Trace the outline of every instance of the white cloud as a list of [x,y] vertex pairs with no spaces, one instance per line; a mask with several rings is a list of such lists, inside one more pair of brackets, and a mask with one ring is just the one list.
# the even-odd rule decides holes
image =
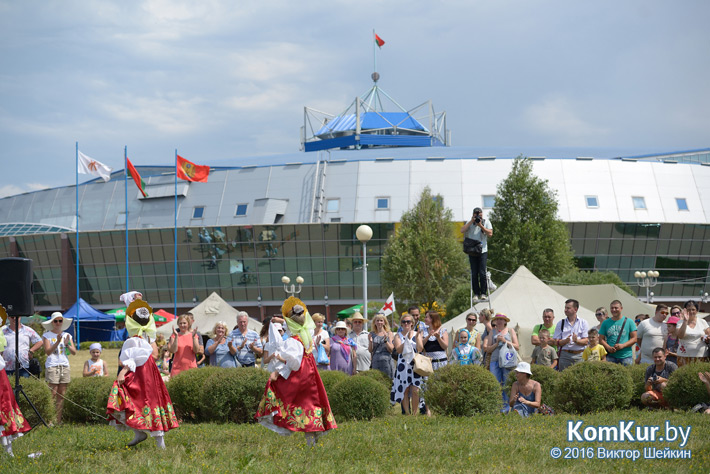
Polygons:
[[583,116],[583,108],[566,98],[557,96],[547,98],[525,108],[522,115],[523,126],[535,133],[545,135],[550,142],[556,146],[567,146],[584,145],[601,141],[610,131],[606,128],[595,125]]
[[0,198],[11,196],[18,194],[20,194],[25,192],[27,191],[18,186],[14,185],[3,185],[5,186],[0,186]]

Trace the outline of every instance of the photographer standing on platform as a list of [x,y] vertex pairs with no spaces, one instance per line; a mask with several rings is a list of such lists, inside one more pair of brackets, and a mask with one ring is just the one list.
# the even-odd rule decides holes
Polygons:
[[479,300],[484,301],[487,299],[487,279],[486,274],[487,270],[486,266],[487,258],[487,239],[492,236],[493,232],[492,226],[490,222],[483,218],[482,209],[477,207],[473,211],[472,218],[460,229],[466,239],[471,239],[464,241],[464,251],[468,254],[471,271],[472,287],[474,298],[474,302]]

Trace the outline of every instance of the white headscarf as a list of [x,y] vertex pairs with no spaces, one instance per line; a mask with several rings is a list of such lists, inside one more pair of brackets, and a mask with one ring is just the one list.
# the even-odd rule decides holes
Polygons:
[[128,306],[139,296],[141,300],[142,298],[142,293],[141,293],[137,291],[130,291],[126,293],[125,293],[120,296],[120,300],[127,306]]

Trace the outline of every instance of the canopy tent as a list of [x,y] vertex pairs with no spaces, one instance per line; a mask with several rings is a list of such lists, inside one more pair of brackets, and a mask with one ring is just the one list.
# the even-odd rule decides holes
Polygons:
[[31,316],[22,316],[20,319],[20,323],[24,325],[29,325],[37,323],[41,323],[47,320],[48,318],[36,313]]
[[[77,305],[76,303],[64,313],[64,317],[72,318],[72,323],[67,331],[75,335],[78,344],[81,341],[109,341],[111,333],[114,328],[115,319],[112,315],[108,315],[95,309],[84,300],[80,298]],[[76,335],[76,326],[77,320],[79,323],[79,336]]]
[[[237,324],[237,316],[238,310],[232,307],[215,292],[214,292],[198,305],[189,311],[193,314],[198,331],[204,335],[210,334],[217,322],[221,321],[226,323],[229,333]],[[177,318],[159,327],[158,332],[168,337],[177,326]],[[250,317],[249,319],[248,328],[260,332],[262,323]]]
[[337,313],[338,319],[343,319],[347,318],[351,316],[356,312],[362,312],[362,310],[363,304],[358,304],[351,307],[343,309]]
[[117,308],[112,310],[106,311],[106,314],[114,316],[115,320],[118,321],[125,321],[126,309],[128,308],[124,307],[122,308]]
[[[564,308],[565,302],[568,298],[555,291],[539,279],[524,266],[520,266],[513,275],[490,296],[490,305],[496,313],[504,313],[511,321],[507,327],[517,328],[521,357],[528,360],[531,356],[533,347],[530,341],[532,330],[535,325],[542,323],[542,313],[545,308],[552,308],[555,312],[555,324],[564,317]],[[465,317],[471,312],[478,313],[485,308],[490,306],[488,302],[478,304],[443,324],[448,331],[452,332],[466,326]],[[598,324],[593,312],[580,304],[577,316],[589,322],[590,327]]]
[[633,319],[638,314],[648,314],[653,317],[655,310],[655,305],[646,304],[640,301],[614,284],[601,284],[599,285],[576,285],[572,286],[554,285],[550,285],[554,290],[568,298],[576,299],[584,306],[593,310],[599,307],[606,307],[608,315],[612,316],[608,311],[611,301],[618,299],[622,303],[623,309],[622,314]]
[[157,328],[175,319],[176,317],[175,315],[166,311],[161,308],[153,313]]

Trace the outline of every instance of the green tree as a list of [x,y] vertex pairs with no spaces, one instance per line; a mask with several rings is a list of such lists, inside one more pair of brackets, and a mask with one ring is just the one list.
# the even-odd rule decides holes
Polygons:
[[[391,236],[382,256],[382,281],[387,293],[393,291],[397,301],[432,305],[436,301],[442,302],[456,286],[465,281],[469,273],[468,264],[457,238],[452,220],[452,211],[444,207],[440,196],[433,196],[428,187],[423,190],[417,203],[414,208],[404,213],[397,232]],[[398,302],[398,308],[404,307]]]
[[620,277],[615,273],[610,271],[604,272],[593,271],[593,272],[573,270],[559,277],[555,278],[555,283],[561,283],[573,285],[589,285],[610,284],[614,284],[635,297],[637,296],[628,285],[624,283]]
[[494,207],[490,216],[495,235],[489,240],[489,266],[512,274],[520,265],[525,265],[529,270],[541,279],[553,279],[574,269],[572,248],[567,227],[558,217],[558,203],[556,193],[549,188],[547,180],[540,179],[533,174],[533,164],[531,159],[520,156],[514,160],[511,172],[498,186]]

